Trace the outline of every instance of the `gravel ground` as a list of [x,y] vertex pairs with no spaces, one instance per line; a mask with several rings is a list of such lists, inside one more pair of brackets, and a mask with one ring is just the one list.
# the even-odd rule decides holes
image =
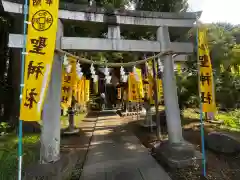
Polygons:
[[[207,164],[207,179],[212,180],[240,180],[240,155],[229,156],[215,153],[209,150],[206,150]],[[171,169],[159,162],[166,170],[169,174],[173,180],[194,180],[205,179],[201,178],[202,168],[197,165],[193,167],[184,168],[180,169]],[[145,147],[151,149],[152,145],[156,140],[155,131],[151,132],[142,128],[142,127],[138,126],[137,122],[129,122],[129,126]],[[195,145],[196,149],[200,150],[201,139],[200,136],[200,132],[198,128],[193,126],[187,128],[189,129],[184,129],[183,134],[185,139]]]

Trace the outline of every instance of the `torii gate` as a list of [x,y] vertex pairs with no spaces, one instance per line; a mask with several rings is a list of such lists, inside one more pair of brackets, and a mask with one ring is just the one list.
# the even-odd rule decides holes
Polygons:
[[[64,2],[60,4],[57,38],[56,41],[56,47],[63,50],[102,51],[142,52],[161,52],[172,51],[178,55],[174,59],[175,61],[182,60],[186,60],[186,54],[191,54],[193,51],[193,45],[188,42],[176,42],[176,39],[187,33],[197,19],[196,13],[170,13],[156,12],[116,10],[109,15],[105,9],[86,7]],[[53,63],[51,79],[48,90],[48,94],[45,102],[43,114],[43,124],[41,140],[41,160],[46,163],[57,161],[60,157],[60,107],[62,62],[60,57],[56,52]],[[169,54],[161,57],[164,66],[163,79],[163,83],[165,107],[167,118],[167,125],[169,136],[169,142],[170,148],[180,150],[186,149],[186,144],[183,138],[182,133],[179,104],[178,106],[177,90],[174,71],[173,55]],[[23,36],[21,31],[23,22],[23,4],[17,3],[13,0],[2,0],[4,11],[9,13],[15,19],[14,24],[13,31],[9,36],[9,47],[16,49],[23,48]],[[65,29],[70,22],[81,22],[83,26],[88,24],[95,26],[108,25],[108,38],[70,37],[64,36]],[[120,29],[130,30],[136,28],[146,28],[156,32],[156,41],[144,40],[135,40],[121,39],[120,33]],[[16,50],[14,55],[17,61],[20,59],[20,51]]]

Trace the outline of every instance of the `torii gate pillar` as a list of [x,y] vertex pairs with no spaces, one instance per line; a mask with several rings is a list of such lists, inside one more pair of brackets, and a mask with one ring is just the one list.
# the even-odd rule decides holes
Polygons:
[[[162,57],[163,62],[164,66],[163,77],[163,85],[164,95],[165,109],[167,121],[168,136],[168,140],[156,147],[156,154],[161,158],[166,161],[166,163],[170,166],[179,168],[187,166],[192,164],[194,160],[201,159],[201,154],[195,150],[194,146],[183,139],[181,123],[180,115],[180,111],[178,101],[176,81],[174,71],[174,65],[171,53]],[[161,51],[162,52],[168,51],[172,49],[170,49],[170,39],[169,34],[168,27],[159,27],[157,31],[157,38],[160,43]]]
[[[56,162],[60,157],[60,134],[61,124],[60,120],[61,112],[60,104],[61,100],[61,87],[62,67],[62,63],[61,59],[59,55],[55,54],[52,69],[51,77],[48,88],[47,97],[46,96],[43,112],[42,121],[43,119],[43,124],[41,136],[41,142],[40,159],[41,163],[47,163]],[[56,38],[56,46],[57,48],[61,48],[61,38],[63,35],[63,26],[60,20],[58,20],[58,30]]]
[[[179,106],[178,102],[177,89],[174,71],[172,55],[170,54],[171,55],[166,55],[161,58],[163,61],[164,66],[163,77],[163,84],[164,96],[165,108],[167,119],[168,133],[169,137],[169,141],[172,143],[179,143],[183,140],[182,133],[180,114]],[[169,51],[170,49],[170,39],[168,29],[168,27],[159,27],[157,33],[157,38],[160,43],[161,48],[161,52]]]

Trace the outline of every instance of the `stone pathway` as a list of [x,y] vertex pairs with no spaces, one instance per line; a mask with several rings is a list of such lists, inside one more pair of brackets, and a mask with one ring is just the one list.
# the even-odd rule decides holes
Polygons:
[[167,173],[164,170],[155,160],[148,151],[132,133],[126,129],[125,123],[128,123],[122,119],[118,116],[107,117],[99,117],[97,121],[95,129],[91,143],[84,166],[80,180],[147,180],[171,180]]

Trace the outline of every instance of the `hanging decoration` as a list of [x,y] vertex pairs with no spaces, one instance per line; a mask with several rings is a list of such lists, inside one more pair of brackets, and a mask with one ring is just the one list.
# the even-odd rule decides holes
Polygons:
[[140,78],[137,72],[137,70],[135,66],[133,66],[133,73],[135,77],[135,79],[138,83],[140,80]]
[[78,79],[81,79],[83,75],[82,70],[82,68],[81,68],[79,63],[77,61],[76,68],[76,72]]
[[92,75],[92,76],[96,74],[95,68],[94,67],[92,63],[90,67],[90,71]]
[[94,67],[93,64],[91,64],[90,71],[92,75],[91,77],[92,77],[94,83],[96,84],[98,81],[98,75],[96,75],[96,72]]
[[157,64],[158,68],[158,72],[163,72],[164,65],[163,67],[160,57],[158,57]]
[[179,54],[177,53],[170,50],[168,51],[161,52],[153,56],[146,58],[145,58],[142,60],[135,61],[126,63],[107,63],[107,62],[103,60],[104,61],[93,61],[82,57],[76,56],[66,51],[56,48],[55,50],[58,54],[62,55],[66,54],[69,57],[71,57],[77,60],[82,63],[91,64],[102,66],[115,67],[122,67],[120,66],[126,67],[130,67],[138,65],[143,64],[147,61],[154,59],[152,58],[157,58],[164,55],[177,54]]
[[121,82],[126,83],[127,81],[128,75],[126,75],[126,73],[123,67],[121,65],[120,70],[120,76],[121,76],[120,80]]
[[109,75],[109,73],[110,75],[109,70],[107,66],[104,70],[104,72],[106,84],[110,84],[111,82],[111,78],[113,78]]
[[63,65],[66,66],[69,64],[68,58],[66,54],[65,53],[63,60]]
[[58,13],[59,1],[44,1],[41,3],[35,3],[35,1],[29,1],[29,7],[28,18],[29,22],[26,22],[28,27],[27,32],[26,48],[26,52],[22,52],[26,55],[25,62],[24,83],[23,92],[20,110],[20,119],[26,121],[37,121],[41,120],[42,109],[46,95],[51,73],[54,54],[56,38],[57,27],[58,17]]
[[72,66],[69,62],[68,58],[65,54],[64,56],[64,58],[63,62],[64,68],[66,72],[66,73],[70,73],[71,71]]

